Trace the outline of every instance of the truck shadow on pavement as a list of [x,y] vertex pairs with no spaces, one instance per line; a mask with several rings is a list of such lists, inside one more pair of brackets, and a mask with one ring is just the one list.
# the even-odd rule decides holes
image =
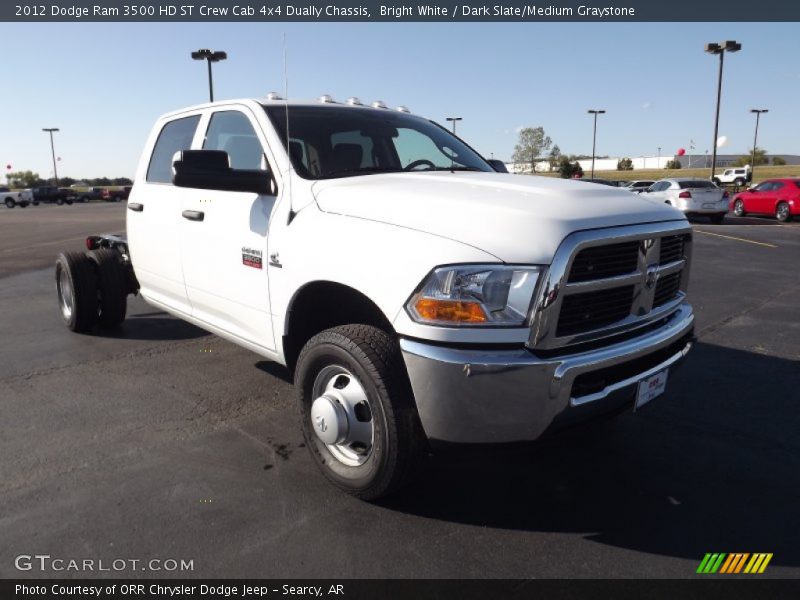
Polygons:
[[576,533],[599,543],[649,553],[700,560],[706,552],[773,552],[773,565],[800,566],[800,546],[796,540],[800,494],[800,412],[797,407],[800,387],[800,362],[698,342],[687,363],[668,382],[668,396],[634,414],[629,413],[590,428],[575,429],[512,454],[479,460],[455,458],[434,459],[422,481],[382,503],[386,508],[425,517],[485,527],[542,532]]
[[155,312],[143,314],[130,314],[120,326],[108,329],[100,329],[95,331],[94,336],[115,339],[119,339],[155,341],[177,341],[195,339],[212,335],[212,334],[189,323],[162,312]]

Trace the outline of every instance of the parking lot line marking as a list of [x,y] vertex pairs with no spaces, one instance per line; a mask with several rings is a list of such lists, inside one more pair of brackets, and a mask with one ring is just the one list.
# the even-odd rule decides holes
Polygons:
[[777,245],[761,242],[756,241],[738,237],[715,233],[713,233],[697,229],[696,228],[696,232],[718,237],[720,237],[757,245],[773,248],[778,248]]

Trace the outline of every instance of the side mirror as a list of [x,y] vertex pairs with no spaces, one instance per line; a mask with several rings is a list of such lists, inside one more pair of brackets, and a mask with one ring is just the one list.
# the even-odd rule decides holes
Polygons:
[[173,159],[173,184],[180,187],[226,191],[250,192],[260,194],[272,194],[271,178],[268,172],[260,170],[248,170],[232,169],[229,165],[229,158],[227,152],[216,150],[185,150],[177,153]]
[[496,172],[503,173],[509,173],[509,172],[504,162],[498,159],[491,159],[487,161],[492,167]]

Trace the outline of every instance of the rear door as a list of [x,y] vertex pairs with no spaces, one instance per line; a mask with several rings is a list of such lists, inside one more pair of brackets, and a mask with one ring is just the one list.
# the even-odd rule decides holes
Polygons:
[[172,185],[172,161],[174,153],[191,148],[202,115],[198,113],[183,116],[167,121],[156,134],[156,139],[150,141],[147,148],[152,148],[149,163],[139,166],[144,172],[137,173],[137,182],[127,204],[127,229],[133,265],[144,297],[173,310],[187,314],[191,313],[182,272],[180,239],[177,233],[180,217],[181,198],[187,191]]
[[[270,309],[268,281],[267,237],[269,222],[277,196],[245,192],[187,189],[178,216],[184,276],[193,316],[236,337],[270,350],[275,348]],[[265,138],[257,121],[247,107],[224,107],[211,113],[201,126],[204,133],[201,148],[227,151],[231,168],[270,170]]]

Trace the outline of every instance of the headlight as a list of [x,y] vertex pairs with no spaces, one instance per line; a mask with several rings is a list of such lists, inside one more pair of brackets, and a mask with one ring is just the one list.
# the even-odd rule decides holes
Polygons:
[[467,326],[522,326],[526,320],[540,271],[540,267],[529,267],[486,265],[463,265],[451,267],[436,268],[424,282],[419,291],[412,296],[407,305],[408,312],[415,321],[427,324]]

